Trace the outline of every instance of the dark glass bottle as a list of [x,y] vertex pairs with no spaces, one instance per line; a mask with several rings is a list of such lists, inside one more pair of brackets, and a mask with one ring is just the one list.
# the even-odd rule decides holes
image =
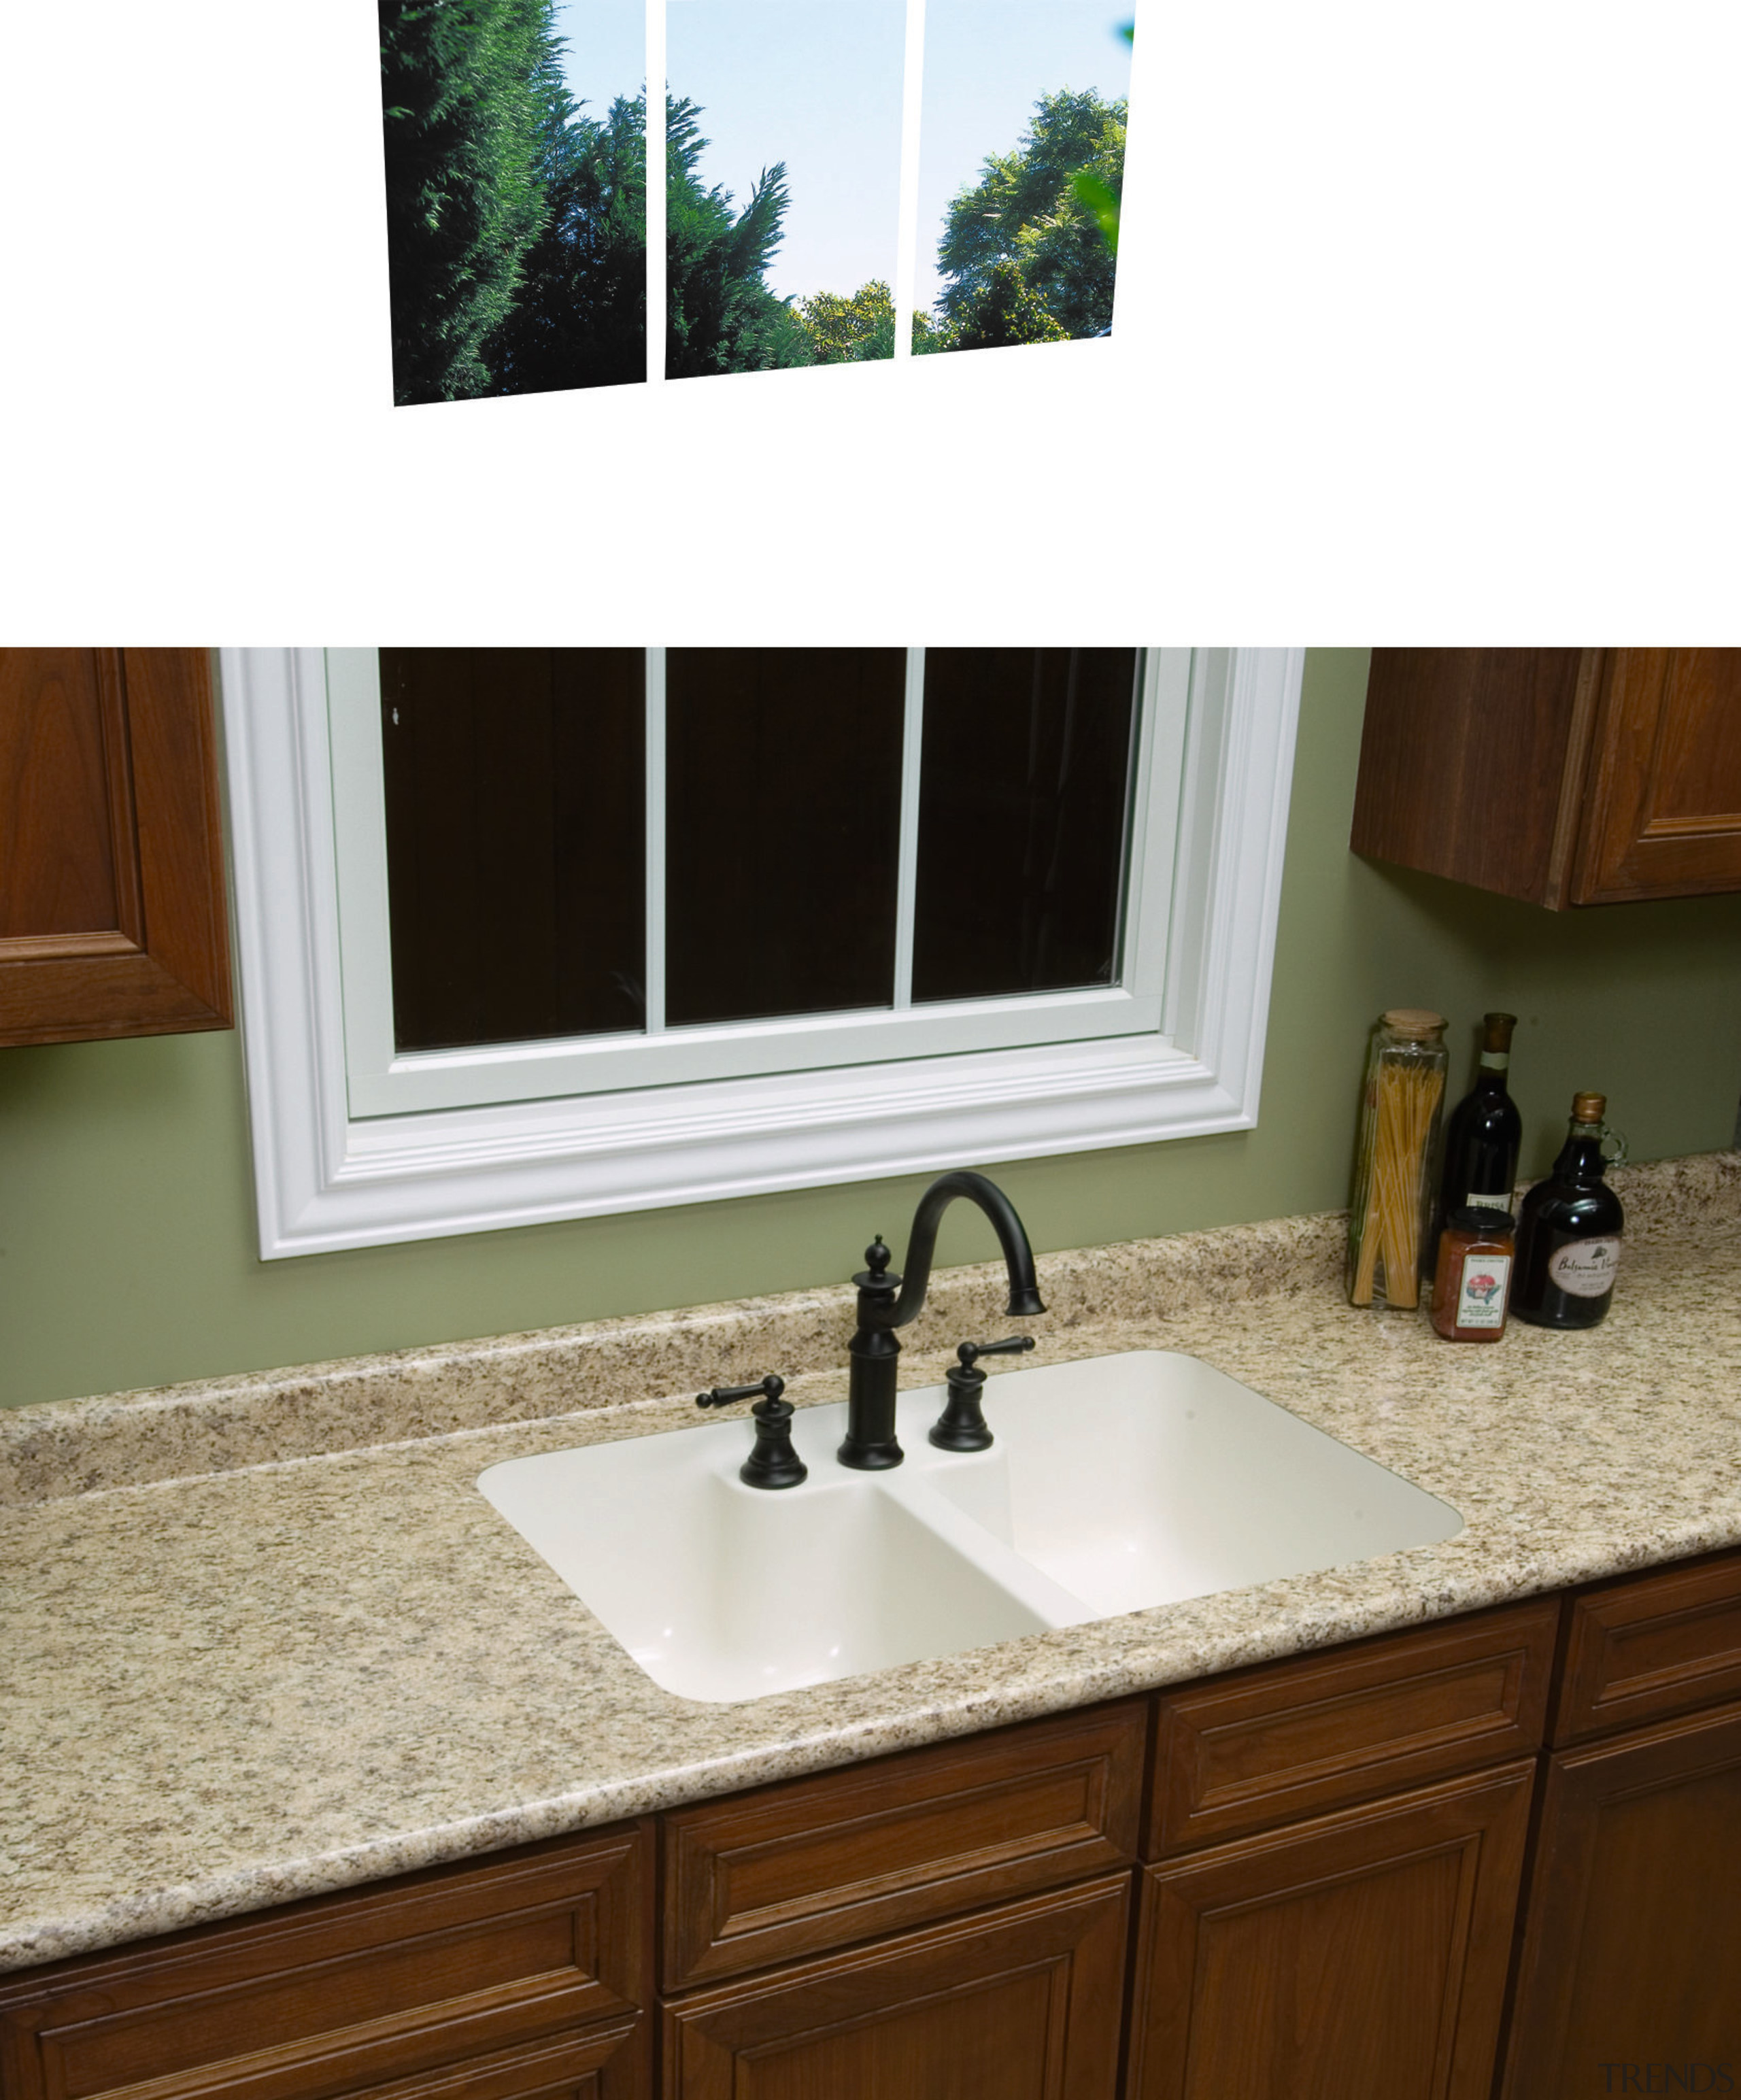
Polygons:
[[1511,1211],[1522,1133],[1520,1114],[1506,1088],[1510,1045],[1516,1016],[1492,1012],[1484,1016],[1480,1061],[1474,1088],[1454,1107],[1448,1120],[1433,1231],[1424,1255],[1430,1271],[1436,1265],[1438,1240],[1445,1219],[1461,1208]]
[[1622,1240],[1624,1213],[1619,1198],[1604,1180],[1605,1097],[1582,1092],[1575,1096],[1567,1140],[1548,1179],[1529,1190],[1521,1207],[1510,1310],[1515,1317],[1532,1325],[1562,1329],[1585,1329],[1599,1324],[1609,1310]]

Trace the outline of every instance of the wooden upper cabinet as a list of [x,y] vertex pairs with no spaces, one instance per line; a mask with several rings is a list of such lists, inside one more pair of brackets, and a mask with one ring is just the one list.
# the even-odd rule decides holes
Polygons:
[[233,1023],[209,656],[204,650],[65,649],[0,649],[0,1046],[227,1028]]
[[1679,649],[1549,650],[1381,650],[1373,651],[1351,846],[1356,852],[1554,908],[1741,889],[1741,650]]

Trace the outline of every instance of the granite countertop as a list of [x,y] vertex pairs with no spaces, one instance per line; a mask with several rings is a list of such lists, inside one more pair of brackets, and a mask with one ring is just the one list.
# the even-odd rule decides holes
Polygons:
[[[1741,1154],[1626,1170],[1629,1244],[1611,1318],[1581,1335],[1511,1326],[1499,1347],[1447,1346],[1419,1317],[1351,1310],[1338,1289],[1341,1220],[1329,1215],[1042,1258],[1038,1363],[1151,1346],[1195,1353],[1454,1505],[1466,1529],[1438,1546],[738,1705],[697,1705],[659,1689],[474,1489],[478,1472],[504,1458],[693,1423],[697,1387],[780,1368],[800,1405],[840,1397],[850,1295],[828,1290],[15,1413],[0,1420],[0,1520],[7,1633],[0,1662],[0,1969],[12,1969],[809,1771],[1741,1542]],[[949,1343],[999,1315],[998,1279],[985,1268],[940,1273],[905,1360],[906,1384],[936,1380]]]

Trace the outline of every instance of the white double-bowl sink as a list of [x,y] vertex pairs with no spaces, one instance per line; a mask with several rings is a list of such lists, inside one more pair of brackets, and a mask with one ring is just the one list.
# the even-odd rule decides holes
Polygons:
[[692,1701],[730,1701],[942,1657],[1029,1635],[1355,1562],[1451,1538],[1463,1524],[1451,1507],[1209,1365],[1176,1352],[1144,1351],[1003,1374],[984,1388],[992,1448],[968,1454],[937,1449],[926,1436],[945,1400],[941,1385],[903,1394],[897,1409],[904,1465],[876,1474],[844,1469],[833,1456],[845,1428],[844,1405],[799,1411],[792,1432],[809,1478],[787,1490],[749,1488],[737,1477],[752,1435],[743,1420],[521,1458],[488,1468],[478,1486],[658,1684]]

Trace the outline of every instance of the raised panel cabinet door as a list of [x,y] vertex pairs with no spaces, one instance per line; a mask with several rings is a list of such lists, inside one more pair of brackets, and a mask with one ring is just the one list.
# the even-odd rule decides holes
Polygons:
[[878,1936],[1126,1866],[1135,1859],[1148,1704],[1136,1699],[879,1760],[668,1813],[663,1819],[665,1874],[663,1982],[668,1991]]
[[1600,673],[1602,651],[1570,649],[1376,649],[1372,655],[1351,840],[1351,851],[1556,909],[1563,904],[1581,813],[1585,757]]
[[1554,1755],[1549,1762],[1508,2058],[1505,2100],[1576,2100],[1605,2091],[1741,2091],[1741,1704]]
[[1571,898],[1578,904],[1741,889],[1741,649],[1624,649],[1611,651],[1586,788],[1586,814]]
[[1692,1567],[1661,1570],[1585,1593],[1573,1599],[1551,1743],[1558,1749],[1741,1697],[1741,1554],[1728,1553]]
[[694,1993],[665,2007],[663,2090],[668,2100],[1116,2100],[1131,1877],[1125,1873],[875,1943]]
[[[424,2076],[485,2058],[513,2093],[512,2052],[527,2043],[628,2025],[650,2000],[652,1829],[646,1827],[540,1843],[482,1864],[432,1868],[374,1888],[308,1899],[258,1917],[201,1927],[0,1980],[0,2096],[15,2100],[340,2100],[408,2080],[407,2100]],[[597,2066],[575,2069],[573,2090]]]
[[213,703],[208,653],[205,650],[0,649],[0,1046],[227,1028],[231,1004]]
[[1162,1695],[1146,1859],[1171,1855],[1536,1751],[1541,1745],[1561,1604],[1554,1597],[1367,1641],[1322,1656],[1300,1656]]
[[1146,1870],[1131,2019],[1131,2100],[1487,2100],[1492,2080],[1535,1766],[1529,1760],[1229,1844]]
[[651,2018],[645,2015],[629,2024],[588,2028],[449,2065],[432,2072],[357,2089],[342,2100],[652,2100]]

